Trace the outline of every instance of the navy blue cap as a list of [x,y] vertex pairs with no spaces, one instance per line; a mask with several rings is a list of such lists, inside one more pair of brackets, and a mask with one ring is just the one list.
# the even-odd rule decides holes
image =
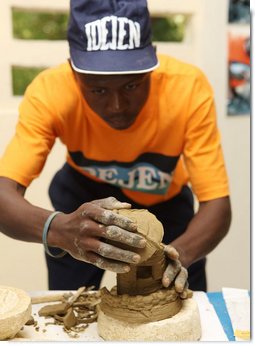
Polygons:
[[68,39],[72,66],[77,72],[95,74],[123,74],[140,73],[152,71],[158,66],[158,62],[156,54],[151,42],[151,30],[150,17],[146,0],[70,0],[70,16],[68,28]]

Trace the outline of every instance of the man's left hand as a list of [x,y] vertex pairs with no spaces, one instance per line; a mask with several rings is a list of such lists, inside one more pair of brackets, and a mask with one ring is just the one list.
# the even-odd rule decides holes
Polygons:
[[179,254],[175,248],[173,246],[169,245],[164,245],[164,251],[166,255],[168,260],[168,264],[166,269],[163,275],[162,282],[163,286],[167,288],[167,287],[171,286],[169,285],[174,282],[174,285],[176,292],[180,293],[181,298],[186,298],[187,294],[188,284],[187,278],[188,280],[188,273],[187,269],[183,267],[179,259]]

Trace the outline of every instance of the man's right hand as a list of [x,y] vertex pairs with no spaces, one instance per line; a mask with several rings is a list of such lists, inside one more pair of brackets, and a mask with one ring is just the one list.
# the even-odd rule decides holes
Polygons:
[[132,251],[125,250],[107,243],[107,239],[119,243],[125,244],[135,248],[142,248],[146,246],[146,241],[142,236],[137,234],[137,227],[135,223],[128,218],[113,211],[115,209],[124,209],[131,208],[130,204],[121,202],[113,197],[109,197],[104,199],[96,200],[81,205],[75,212],[68,214],[60,214],[56,216],[52,222],[48,236],[48,246],[59,247],[67,251],[73,257],[79,260],[94,264],[97,267],[119,273],[124,273],[130,271],[129,263],[138,263],[140,259],[139,255]]

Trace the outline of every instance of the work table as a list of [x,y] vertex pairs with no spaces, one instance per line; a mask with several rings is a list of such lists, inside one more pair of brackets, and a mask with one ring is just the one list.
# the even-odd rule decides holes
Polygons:
[[[221,292],[203,293],[205,292],[194,292],[193,297],[197,302],[201,318],[202,336],[200,341],[224,341],[235,340],[231,323],[225,303]],[[97,333],[97,322],[90,323],[86,329],[82,332],[78,333],[75,338],[70,337],[67,333],[63,331],[63,326],[50,324],[53,320],[52,318],[39,317],[38,312],[41,307],[46,305],[46,303],[41,304],[33,304],[32,309],[32,315],[37,322],[37,326],[32,325],[30,326],[24,326],[22,330],[17,334],[13,341],[104,341]],[[49,294],[50,296],[54,293],[62,293],[63,291],[38,291],[29,293],[31,297],[35,297]]]

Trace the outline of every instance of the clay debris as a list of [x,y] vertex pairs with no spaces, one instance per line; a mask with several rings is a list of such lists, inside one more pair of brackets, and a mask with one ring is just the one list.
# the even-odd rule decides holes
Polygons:
[[[38,312],[39,316],[43,316],[46,318],[52,317],[54,319],[53,322],[48,322],[44,324],[46,325],[53,324],[58,325],[62,325],[64,330],[70,337],[77,338],[79,337],[79,333],[83,331],[88,327],[89,323],[95,322],[97,319],[97,306],[101,300],[101,296],[100,291],[93,291],[94,286],[86,288],[87,287],[81,287],[74,293],[59,295],[59,301],[55,304],[51,304],[43,306]],[[43,297],[42,297],[44,301],[48,299]]]

